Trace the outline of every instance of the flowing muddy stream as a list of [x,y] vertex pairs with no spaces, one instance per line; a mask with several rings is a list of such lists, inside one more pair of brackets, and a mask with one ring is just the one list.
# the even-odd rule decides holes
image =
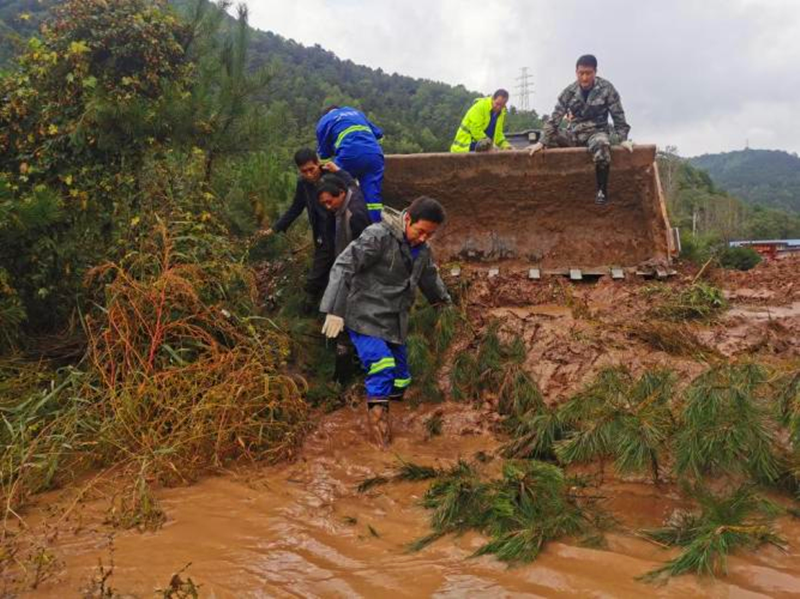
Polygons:
[[[360,413],[348,408],[324,417],[307,441],[298,460],[290,465],[249,469],[245,473],[209,478],[191,487],[162,490],[158,495],[169,521],[155,533],[119,532],[114,539],[112,587],[124,596],[152,597],[155,588],[166,586],[172,574],[191,562],[187,575],[200,585],[202,597],[341,597],[360,596],[383,597],[516,597],[639,597],[643,596],[780,597],[800,596],[800,522],[782,518],[779,527],[791,546],[786,554],[771,546],[731,560],[729,577],[716,581],[684,576],[658,587],[634,580],[674,554],[623,531],[660,524],[681,503],[676,492],[646,484],[615,483],[603,488],[610,499],[607,507],[620,519],[620,530],[609,534],[606,549],[588,549],[566,542],[551,543],[534,564],[510,568],[492,557],[468,558],[483,541],[479,535],[447,536],[418,553],[407,553],[405,545],[428,532],[428,514],[418,503],[428,483],[393,483],[359,495],[355,487],[367,477],[390,471],[400,457],[426,465],[450,465],[457,457],[472,458],[476,452],[496,450],[497,442],[485,429],[485,415],[460,403],[417,408],[403,406],[394,411],[395,441],[389,452],[378,451],[366,442]],[[96,573],[99,558],[109,564],[109,542],[88,504],[82,511],[76,531],[61,535],[54,548],[65,567],[61,574],[39,587],[35,597],[74,597]],[[444,417],[443,435],[426,441],[424,420],[439,409]]]

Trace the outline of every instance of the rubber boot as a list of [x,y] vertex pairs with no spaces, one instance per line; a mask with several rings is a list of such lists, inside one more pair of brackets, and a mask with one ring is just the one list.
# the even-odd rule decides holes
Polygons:
[[387,448],[391,441],[391,430],[389,414],[389,402],[387,398],[367,398],[367,417],[370,434],[375,444],[382,448]]
[[609,165],[603,164],[596,164],[596,188],[595,203],[599,205],[603,205],[607,204],[609,200],[608,195],[608,182],[610,169]]

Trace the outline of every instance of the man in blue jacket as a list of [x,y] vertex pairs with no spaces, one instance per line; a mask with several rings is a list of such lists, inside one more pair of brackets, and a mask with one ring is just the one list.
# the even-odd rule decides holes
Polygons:
[[319,157],[324,160],[331,159],[340,167],[347,171],[357,179],[364,195],[372,222],[380,222],[383,207],[382,196],[382,184],[384,169],[384,158],[382,148],[378,142],[383,136],[382,130],[369,121],[363,113],[351,107],[332,106],[326,109],[317,125],[316,132]]

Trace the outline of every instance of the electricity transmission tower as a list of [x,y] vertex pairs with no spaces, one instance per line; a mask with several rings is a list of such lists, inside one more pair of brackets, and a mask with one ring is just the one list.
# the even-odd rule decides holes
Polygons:
[[528,67],[522,67],[520,77],[516,78],[517,84],[518,101],[517,106],[519,110],[526,111],[530,110],[530,96],[533,86],[532,78],[528,72]]

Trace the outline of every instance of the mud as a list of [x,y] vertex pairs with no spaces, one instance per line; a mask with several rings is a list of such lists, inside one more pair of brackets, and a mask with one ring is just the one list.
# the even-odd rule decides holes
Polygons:
[[[729,577],[715,581],[683,577],[655,587],[634,579],[673,555],[631,533],[636,528],[659,525],[681,506],[676,490],[622,482],[608,484],[604,491],[610,498],[607,507],[622,518],[618,531],[609,535],[606,549],[588,549],[566,541],[551,544],[536,563],[510,569],[490,557],[468,557],[484,540],[475,534],[443,538],[419,553],[407,553],[406,545],[427,532],[427,514],[418,504],[427,483],[395,483],[361,495],[354,489],[364,478],[391,471],[397,456],[427,464],[449,464],[459,457],[471,458],[478,451],[491,453],[498,443],[487,435],[460,434],[474,429],[482,413],[447,403],[442,407],[402,408],[394,412],[397,436],[391,452],[380,452],[364,441],[361,412],[347,409],[325,417],[306,444],[299,462],[287,466],[258,469],[206,480],[192,487],[159,492],[169,522],[157,533],[118,532],[113,541],[114,570],[109,585],[128,596],[150,597],[156,588],[165,586],[173,573],[192,563],[185,574],[201,585],[201,597],[246,597],[417,596],[662,597],[790,597],[800,589],[800,522],[786,520],[780,527],[792,545],[788,553],[767,549],[731,560]],[[98,506],[89,502],[70,518],[73,527],[60,535],[57,549],[66,569],[29,596],[54,597],[75,596],[98,571],[98,559],[108,565],[111,555],[108,538],[99,533]],[[423,421],[435,410],[442,410],[446,434],[426,442]]]
[[660,195],[654,146],[639,146],[633,154],[615,148],[609,189],[610,203],[602,208],[594,204],[595,174],[590,155],[584,149],[554,149],[530,157],[525,151],[478,154],[446,154],[387,156],[383,198],[390,205],[401,208],[420,194],[437,198],[448,210],[448,220],[433,242],[440,261],[526,261],[544,268],[634,266],[647,262],[667,263],[669,228]]
[[[647,314],[654,300],[646,291],[649,287],[666,285],[679,288],[691,284],[698,273],[695,269],[686,269],[666,283],[652,282],[633,277],[618,282],[604,276],[596,283],[573,284],[560,277],[547,277],[540,281],[531,281],[521,272],[489,278],[483,272],[466,272],[461,275],[461,285],[468,287],[468,309],[471,320],[484,326],[493,318],[501,322],[501,331],[507,335],[521,335],[528,349],[527,369],[534,375],[548,403],[558,403],[579,389],[607,365],[626,364],[636,375],[648,369],[668,367],[676,371],[682,380],[689,381],[708,366],[690,356],[676,356],[655,349],[635,334],[636,329],[653,321]],[[714,274],[714,283],[721,285],[732,306],[718,321],[707,324],[686,324],[685,328],[712,353],[731,358],[751,358],[769,362],[793,362],[800,357],[800,259],[786,259],[777,263],[764,263],[747,273],[720,271]],[[449,285],[456,284],[451,276]]]
[[[395,440],[389,452],[378,451],[366,441],[362,411],[348,408],[320,417],[295,463],[274,467],[249,467],[187,487],[159,490],[157,496],[168,519],[158,532],[114,531],[105,522],[113,481],[83,494],[81,485],[39,497],[37,504],[23,514],[30,538],[46,539],[48,549],[62,564],[52,577],[27,595],[41,597],[76,596],[98,572],[98,560],[115,563],[110,585],[120,593],[147,598],[190,562],[186,575],[201,585],[202,597],[458,596],[619,597],[800,597],[800,520],[784,518],[777,525],[790,546],[785,554],[772,546],[730,558],[728,577],[716,580],[682,576],[662,586],[650,586],[635,579],[675,555],[635,535],[637,529],[662,525],[678,509],[685,508],[675,487],[607,479],[602,489],[609,510],[621,521],[602,549],[587,549],[568,539],[549,545],[536,563],[510,569],[491,557],[468,557],[484,540],[476,534],[443,538],[419,553],[407,553],[407,544],[428,532],[428,513],[418,504],[427,483],[393,483],[359,495],[355,487],[367,477],[389,473],[399,458],[429,465],[449,465],[459,457],[472,458],[479,452],[491,456],[502,442],[493,432],[496,415],[461,404],[393,406]],[[466,289],[467,311],[477,332],[492,319],[500,321],[502,334],[521,334],[529,351],[526,367],[541,386],[547,402],[558,402],[577,390],[603,366],[625,364],[637,373],[647,368],[668,367],[678,372],[685,383],[708,366],[694,359],[656,351],[631,331],[647,323],[646,313],[653,300],[646,290],[653,285],[688,286],[696,275],[696,269],[686,269],[666,284],[631,279],[574,285],[553,277],[531,282],[521,275],[502,275],[491,280],[480,274],[460,282]],[[800,279],[800,260],[761,265],[749,273],[716,276],[732,301],[731,309],[715,323],[688,326],[709,347],[731,357],[795,364],[800,352],[800,309],[792,283]],[[443,418],[443,435],[428,439],[424,421],[437,411]],[[740,294],[740,289],[751,289],[762,295]]]

